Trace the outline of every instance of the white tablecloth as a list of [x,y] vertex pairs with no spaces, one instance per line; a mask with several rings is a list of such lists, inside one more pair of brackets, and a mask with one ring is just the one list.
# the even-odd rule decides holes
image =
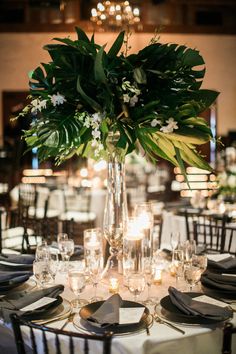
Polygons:
[[[120,336],[114,336],[112,343],[112,354],[191,354],[221,354],[223,333],[221,328],[206,327],[202,327],[198,325],[188,325],[176,324],[185,331],[185,336],[163,324],[154,323],[150,330],[150,336],[146,335],[146,331]],[[175,286],[175,279],[165,272],[163,278],[163,285],[152,286],[151,292],[161,298],[167,294],[167,290],[169,285]],[[69,290],[66,279],[61,273],[56,278],[57,283],[64,283],[65,287],[65,291],[62,295],[65,299],[70,300],[75,298],[74,294]],[[99,285],[98,291],[105,299],[109,297],[108,287],[106,282],[102,281]],[[132,300],[132,297],[127,288],[121,287],[120,293],[123,299]],[[93,294],[93,290],[91,286],[87,286],[81,297],[89,299]],[[47,325],[58,329],[63,325],[65,320],[61,320]],[[92,348],[90,353],[98,353],[99,344],[93,344]],[[69,323],[66,327],[66,330],[77,331],[73,324]],[[54,339],[52,335],[49,338],[53,354],[54,352]],[[233,349],[232,353],[236,354],[236,336],[233,340]],[[140,300],[145,299],[147,294],[145,290],[140,296]],[[63,354],[66,354],[68,346],[66,342],[64,347]],[[185,284],[180,282],[180,287],[184,290]],[[41,339],[38,337],[38,345],[41,346]],[[232,321],[236,326],[236,315]],[[151,314],[154,308],[150,308]],[[41,354],[40,349],[38,354]]]

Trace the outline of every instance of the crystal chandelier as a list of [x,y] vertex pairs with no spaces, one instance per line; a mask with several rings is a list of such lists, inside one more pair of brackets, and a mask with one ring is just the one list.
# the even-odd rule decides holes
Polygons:
[[134,26],[140,22],[140,11],[138,7],[134,7],[133,9],[129,2],[129,1],[108,1],[98,2],[96,8],[92,8],[90,20],[96,25],[102,27],[114,28],[119,28],[129,26]]

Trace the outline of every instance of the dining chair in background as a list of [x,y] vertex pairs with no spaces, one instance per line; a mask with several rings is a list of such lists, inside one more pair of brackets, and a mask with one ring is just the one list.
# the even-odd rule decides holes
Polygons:
[[197,223],[195,220],[193,223],[194,236],[194,240],[196,241],[197,246],[204,247],[205,252],[216,253],[228,253],[236,256],[236,228],[231,227],[229,226],[212,224],[208,222],[206,223]]
[[[11,315],[11,320],[15,338],[18,354],[27,354],[24,338],[26,331],[28,330],[28,334],[27,346],[32,348],[32,354],[46,354],[50,352],[50,345],[53,345],[53,352],[57,354],[65,353],[65,348],[68,348],[68,354],[76,354],[78,351],[78,347],[80,347],[83,354],[93,354],[94,350],[91,349],[92,343],[96,341],[96,354],[111,354],[112,332],[106,332],[103,334],[92,334],[78,333],[60,330],[39,325],[23,319],[15,314]],[[64,345],[67,340],[68,345]],[[38,347],[40,341],[40,351]],[[24,328],[24,336],[23,333],[22,328]],[[102,343],[99,346],[98,342]],[[39,339],[37,344],[38,337]]]
[[234,327],[232,323],[228,322],[224,325],[223,334],[223,341],[222,350],[222,354],[232,354],[232,338],[233,334],[236,334],[236,327]]
[[225,226],[225,225],[228,220],[228,216],[223,214],[224,215],[218,215],[214,214],[210,215],[207,213],[203,211],[199,210],[192,210],[184,209],[183,213],[178,214],[185,217],[187,240],[189,240],[193,239],[194,231],[193,224],[194,222],[213,225],[217,227],[218,226]]

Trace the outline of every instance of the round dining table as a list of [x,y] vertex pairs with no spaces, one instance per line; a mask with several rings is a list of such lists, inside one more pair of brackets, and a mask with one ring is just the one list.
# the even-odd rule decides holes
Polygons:
[[[128,333],[114,334],[112,341],[112,354],[194,354],[221,354],[223,337],[223,323],[219,323],[212,325],[186,324],[178,322],[173,324],[184,331],[185,335],[165,324],[157,322],[150,315],[151,320],[149,326],[149,331],[144,327],[137,330],[132,330],[132,325]],[[159,300],[168,295],[168,286],[176,287],[176,282],[175,277],[171,276],[167,269],[162,274],[162,283],[160,284],[151,286],[151,296],[158,297]],[[83,333],[85,329],[79,327],[80,319],[79,309],[77,309],[74,318],[74,322],[68,322],[66,318],[49,321],[45,324],[46,326],[61,329],[65,323],[64,330],[76,332],[81,330]],[[76,297],[69,287],[66,274],[59,272],[56,277],[56,284],[64,284],[64,291],[61,296],[67,304]],[[122,276],[118,276],[119,284],[119,293],[123,300],[134,301],[133,296],[129,291],[127,287],[123,285]],[[112,295],[109,291],[109,284],[107,280],[103,278],[98,285],[98,295],[106,299]],[[88,300],[93,296],[94,288],[88,283],[84,290],[79,296]],[[161,308],[157,301],[156,305],[148,306],[151,315],[154,315],[155,309],[159,312]],[[178,285],[179,290],[183,291],[187,291],[187,286],[182,279]],[[47,339],[53,354],[54,342],[54,337],[49,335]],[[37,336],[38,354],[41,354],[42,345],[41,340],[41,336]],[[90,352],[95,354],[99,352],[99,347],[100,343],[94,344]],[[63,354],[67,353],[69,348],[65,338],[62,350]],[[147,296],[147,288],[139,297],[138,301],[142,302]],[[199,283],[194,289],[195,292],[201,293],[201,286]],[[29,334],[26,329],[24,336],[27,344],[29,341]],[[236,337],[232,344],[233,346],[232,353],[236,353]],[[74,267],[81,266],[78,261],[70,263]],[[235,312],[231,322],[236,326],[236,317]],[[78,323],[76,327],[74,323]]]

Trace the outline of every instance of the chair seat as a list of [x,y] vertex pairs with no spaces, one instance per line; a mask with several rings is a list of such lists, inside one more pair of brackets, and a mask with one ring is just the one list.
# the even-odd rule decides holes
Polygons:
[[94,221],[96,218],[96,214],[92,212],[85,212],[73,211],[69,211],[65,213],[62,213],[60,216],[60,220],[72,220],[72,219],[76,222],[87,222]]
[[[2,231],[2,237],[3,241],[10,238],[22,237],[24,233],[24,228],[20,226],[12,228],[10,228]],[[28,229],[27,227],[27,233],[30,237],[31,236],[35,233],[34,232],[32,229]]]
[[[2,245],[3,243],[3,248],[6,248],[20,250],[22,246],[22,236],[17,236],[19,237],[10,238],[3,240]],[[39,239],[37,237],[37,241],[35,236],[29,236],[28,238],[30,247],[36,247],[38,242],[39,242]]]
[[[43,219],[45,216],[45,209],[43,208],[38,208],[37,207],[36,212],[34,207],[30,207],[28,211],[28,213],[30,217],[35,217],[35,215],[37,219]],[[50,218],[57,217],[59,216],[60,212],[58,210],[52,209],[48,209],[46,215],[46,217]]]

